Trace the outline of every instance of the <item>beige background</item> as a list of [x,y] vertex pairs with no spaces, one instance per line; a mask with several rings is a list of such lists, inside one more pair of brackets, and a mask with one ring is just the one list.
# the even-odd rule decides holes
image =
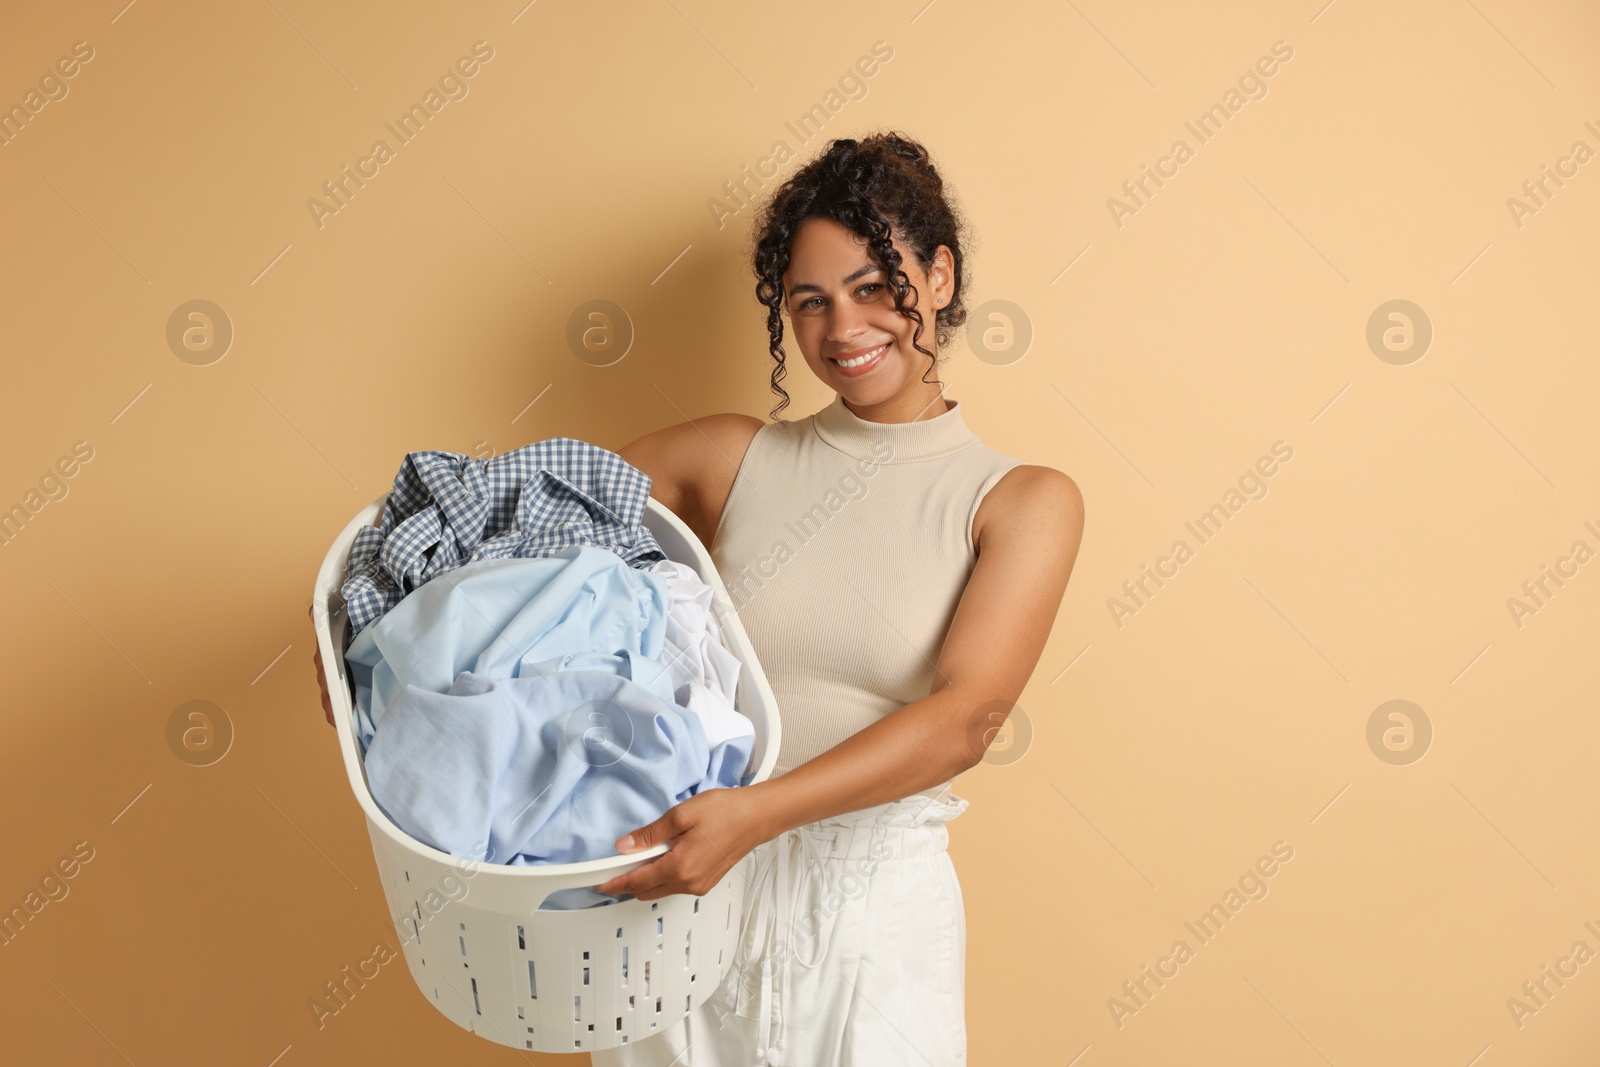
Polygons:
[[[1519,626],[1507,602],[1580,542],[1600,550],[1593,324],[1600,161],[1590,161],[1519,225],[1506,201],[1583,142],[1600,151],[1600,12],[1576,0],[1297,4],[739,4],[706,2],[358,5],[279,0],[223,5],[111,3],[11,6],[0,34],[0,103],[21,100],[80,39],[94,56],[0,153],[6,231],[0,508],[22,503],[79,440],[94,454],[0,551],[5,689],[0,786],[7,823],[0,906],[17,906],[79,841],[94,855],[0,953],[0,1058],[14,1064],[270,1064],[583,1061],[515,1053],[458,1030],[429,1008],[397,962],[319,1030],[307,1001],[370,951],[385,914],[368,842],[315,694],[306,603],[326,546],[414,448],[494,452],[562,433],[611,446],[705,412],[769,412],[764,322],[747,267],[748,210],[718,226],[707,203],[781,141],[808,158],[829,138],[895,126],[929,145],[974,227],[971,305],[1008,300],[1034,331],[1025,355],[958,344],[945,378],[992,447],[1070,472],[1087,497],[1087,534],[1061,613],[1011,734],[957,788],[973,805],[951,830],[966,899],[972,1064],[1589,1065],[1600,1052],[1600,962],[1589,960],[1519,1025],[1507,1003],[1582,943],[1600,953],[1594,644],[1600,589],[1592,560]],[[454,100],[319,229],[306,205],[480,39],[495,52]],[[567,318],[593,298],[623,306],[637,333],[625,360],[595,368],[567,349]],[[193,298],[219,304],[237,333],[223,359],[197,367],[167,347],[168,317]],[[193,767],[168,747],[167,722],[187,700],[220,705],[235,734],[222,761]],[[1389,699],[1414,701],[1434,730],[1424,758],[1397,766],[1367,744],[1368,719]],[[1418,304],[1435,331],[1427,352],[1380,360],[1365,340],[1369,316],[1396,298]],[[1294,54],[1206,145],[1185,129],[1280,40]],[[1294,853],[1208,945],[1186,930],[1280,840]],[[1186,529],[1280,440],[1294,453],[1207,545]],[[881,39],[894,52],[804,145],[788,128]],[[1106,203],[1181,137],[1195,154],[1120,228]],[[1182,538],[1195,550],[1165,587],[1119,626],[1108,603]],[[1120,1027],[1108,1002],[1182,938],[1194,955]],[[796,359],[789,416],[809,414],[830,397]]]

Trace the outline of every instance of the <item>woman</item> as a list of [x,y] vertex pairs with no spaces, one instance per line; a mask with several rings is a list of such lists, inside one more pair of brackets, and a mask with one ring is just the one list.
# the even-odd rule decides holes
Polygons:
[[747,882],[740,948],[722,985],[689,1018],[657,1037],[591,1055],[596,1067],[680,1067],[964,1065],[964,912],[945,827],[968,803],[948,790],[954,776],[974,766],[1025,686],[1046,642],[1080,545],[1082,497],[1070,476],[995,453],[971,432],[935,374],[939,360],[922,342],[929,307],[939,348],[966,319],[962,228],[925,149],[892,133],[836,141],[782,185],[757,221],[757,295],[768,311],[773,389],[786,407],[784,316],[808,368],[838,396],[814,417],[770,423],[742,414],[713,415],[647,434],[618,453],[652,478],[652,495],[683,519],[708,546],[774,691],[783,723],[775,775],[747,788],[703,791],[617,843],[625,853],[669,840],[670,852],[598,887],[649,901],[674,893],[705,894],[738,864]]
[[965,1064],[965,918],[945,825],[968,805],[948,789],[955,775],[976,765],[1028,680],[1047,639],[1078,551],[1083,521],[1082,495],[1067,475],[993,452],[966,427],[959,402],[944,398],[936,354],[921,343],[931,305],[938,348],[966,321],[962,228],[925,149],[894,133],[836,141],[782,186],[757,222],[757,296],[768,310],[773,389],[786,407],[784,316],[809,369],[837,395],[820,413],[790,424],[726,413],[649,433],[618,453],[652,478],[651,492],[707,543],[775,694],[783,724],[774,777],[746,788],[703,791],[617,844],[626,853],[669,840],[671,851],[599,887],[650,901],[674,893],[704,894],[740,863],[746,880],[740,946],[721,986],[684,1021],[651,1039],[592,1054],[595,1067],[892,1067]]

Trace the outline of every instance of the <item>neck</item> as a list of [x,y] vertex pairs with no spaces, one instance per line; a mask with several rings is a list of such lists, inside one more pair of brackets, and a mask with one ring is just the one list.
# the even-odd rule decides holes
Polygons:
[[860,405],[852,404],[840,394],[840,400],[848,410],[862,420],[878,423],[906,423],[927,420],[946,413],[953,406],[944,396],[944,384],[937,381],[928,386],[918,381],[916,390],[908,389],[875,404]]
[[837,393],[835,399],[810,419],[815,433],[826,444],[858,459],[870,458],[876,463],[906,463],[937,459],[972,446],[978,439],[965,424],[963,408],[960,401],[936,395],[923,400],[920,410],[909,407],[893,412],[903,417],[879,421],[855,412]]

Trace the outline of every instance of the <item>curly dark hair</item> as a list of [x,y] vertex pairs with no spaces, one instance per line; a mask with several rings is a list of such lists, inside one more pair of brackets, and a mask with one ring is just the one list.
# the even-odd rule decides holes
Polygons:
[[782,319],[783,277],[789,266],[792,241],[806,219],[831,218],[866,240],[870,257],[887,275],[897,311],[916,322],[912,345],[931,360],[922,380],[940,362],[936,354],[919,344],[925,320],[909,299],[915,297],[899,253],[891,243],[891,233],[912,251],[925,271],[940,245],[949,247],[953,260],[954,290],[948,305],[935,309],[935,346],[943,348],[966,319],[963,238],[968,228],[945,194],[943,181],[923,145],[898,132],[886,130],[857,139],[834,138],[819,157],[806,164],[778,188],[756,217],[754,260],[757,299],[768,309],[769,350],[775,361],[770,388],[781,398],[770,414],[775,418],[790,400],[779,384],[786,374]]

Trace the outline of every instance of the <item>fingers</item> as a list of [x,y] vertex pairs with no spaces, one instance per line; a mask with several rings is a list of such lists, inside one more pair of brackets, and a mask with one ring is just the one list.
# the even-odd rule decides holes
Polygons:
[[612,895],[629,894],[640,900],[652,900],[678,893],[702,896],[718,883],[728,868],[724,865],[719,869],[715,859],[704,852],[705,845],[686,836],[687,831],[697,828],[689,810],[698,800],[698,796],[672,808],[656,821],[627,835],[623,839],[634,838],[625,848],[619,840],[619,852],[629,852],[648,848],[663,841],[670,841],[670,851],[655,859],[595,887],[598,891]]
[[667,861],[674,855],[670,852],[625,874],[615,877],[596,887],[599,892],[616,895],[631,894],[637,898],[646,900],[668,895],[665,891],[656,891],[672,880]]
[[323,675],[319,658],[317,664],[321,703],[324,709],[326,719],[330,726],[336,725],[331,700],[331,696],[328,690]]
[[629,852],[643,850],[661,842],[677,837],[692,825],[683,811],[683,805],[678,805],[670,809],[657,820],[619,839],[616,844],[619,852]]
[[660,838],[659,820],[642,828],[637,829],[619,839],[615,847],[622,853],[637,851],[647,848],[656,843]]
[[[327,686],[325,670],[320,655],[320,646],[313,641],[313,660],[317,675],[322,705],[324,709],[326,720],[330,726],[334,726],[335,722],[330,693]],[[308,617],[314,621],[314,615],[312,607],[308,606]]]
[[685,841],[679,841],[669,852],[622,875],[617,876],[594,887],[600,892],[613,895],[630,894],[641,900],[653,900],[676,894],[703,896],[719,883],[729,868],[717,866],[714,858],[699,852]]
[[[596,887],[601,892],[614,894],[633,893],[637,896],[640,891],[658,882],[643,880],[658,872],[651,871],[659,865],[665,856]],[[625,835],[615,843],[619,853],[638,851],[649,847],[654,842],[660,820],[656,822]]]
[[[682,857],[675,843],[671,850],[659,858],[597,887],[602,892],[615,894],[631,893],[638,899],[650,900],[678,892],[688,892],[679,879]],[[657,820],[622,837],[615,844],[621,854],[648,849],[664,841],[674,841],[695,825],[685,809],[696,801],[691,799],[670,809]]]

